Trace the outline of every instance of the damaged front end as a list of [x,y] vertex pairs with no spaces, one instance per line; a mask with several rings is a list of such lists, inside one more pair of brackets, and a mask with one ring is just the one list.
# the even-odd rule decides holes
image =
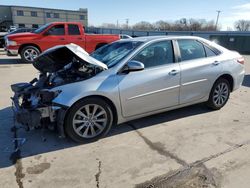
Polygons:
[[89,56],[81,47],[73,44],[68,45],[58,46],[50,49],[41,54],[34,63],[34,67],[40,71],[39,78],[34,79],[28,83],[19,83],[11,85],[11,88],[15,95],[11,98],[13,102],[16,121],[24,126],[28,130],[40,128],[48,128],[53,129],[58,128],[60,136],[64,137],[63,125],[66,112],[68,107],[52,102],[56,97],[61,94],[62,90],[57,90],[55,87],[81,81],[88,79],[94,76],[107,68],[106,65]]

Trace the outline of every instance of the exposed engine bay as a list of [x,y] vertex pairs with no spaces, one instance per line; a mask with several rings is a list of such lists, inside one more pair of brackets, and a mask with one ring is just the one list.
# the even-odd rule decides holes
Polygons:
[[61,92],[60,90],[50,90],[53,88],[63,85],[88,79],[92,77],[106,69],[107,69],[106,65],[91,57],[80,47],[70,43],[69,45],[57,46],[50,49],[42,53],[35,61],[33,65],[40,73],[39,78],[35,78],[28,83],[19,83],[11,85],[11,89],[15,94],[12,98],[17,122],[25,126],[26,130],[30,130],[36,128],[46,127],[53,128],[57,127],[61,129],[60,127],[63,122],[63,117],[67,109],[52,102]]

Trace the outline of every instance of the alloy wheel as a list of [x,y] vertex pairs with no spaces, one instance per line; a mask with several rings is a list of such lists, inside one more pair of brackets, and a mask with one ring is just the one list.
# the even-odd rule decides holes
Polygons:
[[24,53],[24,58],[28,61],[34,61],[34,59],[38,57],[39,53],[34,49],[31,48],[27,49],[26,49]]
[[229,88],[227,84],[223,82],[222,82],[218,84],[215,89],[213,95],[213,101],[215,105],[219,107],[224,105],[226,102],[229,96]]
[[73,128],[76,133],[77,134],[81,137],[86,138],[92,138],[102,133],[102,132],[105,128],[107,126],[108,118],[107,112],[104,109],[104,108],[99,105],[95,104],[87,104],[79,109],[75,114],[73,118]]

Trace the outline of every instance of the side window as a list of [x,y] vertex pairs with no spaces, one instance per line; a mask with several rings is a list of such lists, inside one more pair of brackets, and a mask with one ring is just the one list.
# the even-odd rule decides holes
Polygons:
[[80,35],[80,31],[78,25],[70,24],[68,26],[68,34],[71,35]]
[[208,57],[212,57],[217,55],[215,52],[205,45],[204,46],[206,53],[207,58]]
[[49,29],[48,34],[51,35],[65,35],[65,28],[63,24],[61,25],[56,25]]
[[174,62],[174,57],[173,53],[172,42],[170,41],[161,41],[163,42],[158,42],[150,45],[146,47],[133,58],[133,60],[139,61],[143,63],[146,69],[147,68],[162,65],[169,64]]
[[205,51],[203,46],[204,45],[199,42],[195,40],[189,39],[180,39],[182,40],[178,40],[179,47],[180,49],[181,57],[182,61],[185,61],[195,59],[202,58],[206,57]]

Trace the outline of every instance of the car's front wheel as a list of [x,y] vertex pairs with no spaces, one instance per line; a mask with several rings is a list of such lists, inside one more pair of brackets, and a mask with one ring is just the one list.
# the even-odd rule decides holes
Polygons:
[[227,102],[229,98],[230,94],[230,86],[229,82],[225,79],[223,78],[221,78],[217,80],[213,86],[213,87],[210,93],[209,100],[207,102],[207,106],[213,109],[217,110],[223,107]]
[[33,63],[35,59],[39,56],[40,52],[39,49],[34,46],[27,46],[23,48],[20,53],[22,61],[26,63]]
[[67,135],[73,140],[77,142],[84,143],[95,141],[107,134],[111,127],[113,123],[113,114],[110,105],[103,100],[99,98],[88,98],[80,101],[70,108],[69,112],[66,117],[65,126],[65,130]]

